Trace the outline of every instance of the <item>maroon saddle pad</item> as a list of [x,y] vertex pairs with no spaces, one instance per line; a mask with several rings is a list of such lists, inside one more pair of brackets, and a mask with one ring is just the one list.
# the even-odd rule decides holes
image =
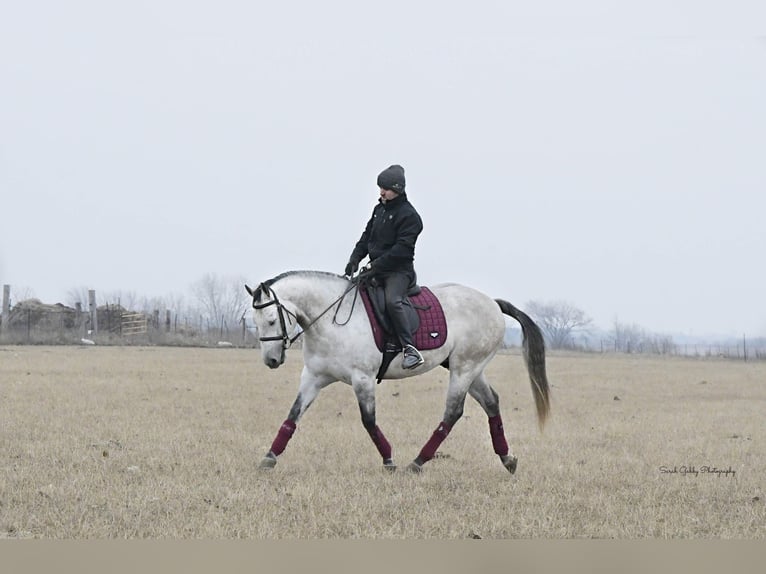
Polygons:
[[[422,351],[439,348],[445,343],[447,335],[447,323],[440,302],[433,292],[428,287],[421,287],[420,294],[408,297],[410,302],[416,310],[420,319],[420,325],[413,338],[416,347]],[[359,289],[368,315],[377,347],[383,353],[386,340],[386,333],[377,320],[373,306],[366,289]]]

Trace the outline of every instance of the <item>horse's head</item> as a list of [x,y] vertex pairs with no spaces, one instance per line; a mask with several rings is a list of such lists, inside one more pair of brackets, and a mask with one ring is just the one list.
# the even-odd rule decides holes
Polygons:
[[287,349],[291,342],[288,330],[288,324],[295,326],[293,320],[294,314],[287,309],[267,283],[262,283],[254,290],[245,284],[246,291],[252,296],[253,320],[256,326],[261,344],[261,352],[264,363],[270,368],[275,369],[284,363]]

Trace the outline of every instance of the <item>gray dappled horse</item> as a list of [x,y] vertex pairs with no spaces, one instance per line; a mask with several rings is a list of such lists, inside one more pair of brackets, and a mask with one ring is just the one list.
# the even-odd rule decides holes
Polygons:
[[[358,285],[344,277],[330,273],[310,271],[291,271],[264,282],[254,289],[244,286],[252,297],[253,319],[260,337],[262,358],[267,367],[275,369],[284,363],[287,348],[301,333],[304,338],[303,346],[304,364],[297,396],[269,451],[259,464],[263,468],[273,468],[292,436],[298,422],[323,388],[339,380],[351,386],[358,400],[363,424],[382,457],[384,467],[393,470],[392,448],[377,424],[375,408],[376,373],[381,363],[381,353],[375,343],[367,313],[353,291]],[[424,463],[433,458],[439,446],[462,415],[466,394],[470,394],[487,413],[493,448],[507,470],[514,473],[518,459],[510,451],[504,435],[498,395],[486,379],[484,369],[502,345],[505,329],[504,313],[521,323],[523,338],[523,352],[536,405],[539,425],[543,426],[550,410],[550,395],[545,369],[545,349],[541,331],[531,318],[504,300],[494,299],[471,288],[456,284],[442,284],[430,287],[441,303],[448,327],[445,343],[439,348],[422,352],[425,362],[414,370],[404,371],[396,359],[389,366],[385,378],[398,379],[422,374],[440,365],[449,369],[450,376],[443,420],[407,469],[419,473]],[[298,323],[302,331],[291,337]]]

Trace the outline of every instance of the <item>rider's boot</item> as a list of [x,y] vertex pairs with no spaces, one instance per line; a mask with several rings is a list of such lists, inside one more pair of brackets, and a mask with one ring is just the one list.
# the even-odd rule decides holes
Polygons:
[[424,360],[422,356],[418,350],[412,345],[405,345],[403,351],[402,368],[407,369],[412,369],[417,367],[423,364]]

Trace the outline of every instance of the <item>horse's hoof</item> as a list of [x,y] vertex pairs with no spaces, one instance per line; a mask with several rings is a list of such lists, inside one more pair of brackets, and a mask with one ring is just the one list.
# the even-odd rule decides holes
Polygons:
[[276,458],[272,456],[266,455],[261,461],[258,468],[265,469],[272,469],[276,466],[277,462]]
[[422,465],[417,464],[414,460],[407,467],[407,471],[414,474],[418,474],[422,472]]
[[395,463],[394,463],[392,459],[388,459],[383,462],[383,466],[384,470],[386,470],[390,472],[394,472],[395,471],[397,467]]
[[500,457],[504,466],[509,472],[510,474],[514,474],[516,470],[517,466],[517,457],[513,455],[504,455]]

